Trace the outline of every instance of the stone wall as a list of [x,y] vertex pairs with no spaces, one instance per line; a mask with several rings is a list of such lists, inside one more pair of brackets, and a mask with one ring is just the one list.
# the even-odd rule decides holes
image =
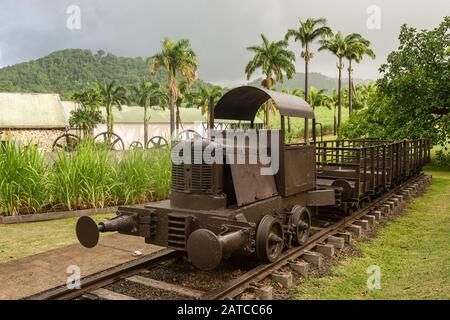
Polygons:
[[52,151],[52,146],[57,137],[58,137],[66,132],[64,130],[52,129],[39,129],[35,130],[23,129],[18,129],[10,130],[0,129],[0,140],[7,140],[7,139],[19,141],[26,143],[33,142],[38,143],[40,148],[44,151],[48,152]]

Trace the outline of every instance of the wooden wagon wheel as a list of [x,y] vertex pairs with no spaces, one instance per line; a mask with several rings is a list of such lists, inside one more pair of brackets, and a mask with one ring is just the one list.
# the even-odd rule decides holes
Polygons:
[[125,146],[123,140],[117,134],[110,132],[103,132],[94,137],[94,140],[97,142],[104,143],[109,149],[114,150],[124,150]]
[[153,148],[158,149],[162,148],[167,147],[168,143],[168,142],[164,137],[160,136],[154,136],[149,140],[147,144],[147,148]]
[[188,140],[193,138],[194,139],[202,138],[202,136],[194,130],[188,129],[189,130],[185,130],[178,133],[176,137],[176,140]]
[[67,133],[56,138],[52,146],[52,150],[55,151],[59,150],[63,150],[67,152],[76,151],[79,140],[79,137],[73,134],[69,134]]
[[143,149],[143,144],[139,141],[135,141],[130,144],[129,149],[132,150]]

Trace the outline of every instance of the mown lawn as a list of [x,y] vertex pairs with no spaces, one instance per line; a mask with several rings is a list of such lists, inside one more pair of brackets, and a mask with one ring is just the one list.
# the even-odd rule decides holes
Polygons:
[[[334,117],[333,110],[325,107],[315,107],[316,122],[322,124],[322,127],[325,134],[333,131],[334,121]],[[302,131],[304,126],[304,120],[300,118],[295,117],[291,117],[291,124],[293,132]],[[278,112],[275,114],[270,113],[269,119],[270,123],[270,127],[275,128],[279,128],[280,124],[280,116]],[[342,108],[342,123],[348,120],[349,116],[348,108]],[[318,125],[317,130],[317,135],[320,135],[320,128]],[[263,119],[263,114],[259,114],[260,119]]]
[[[332,270],[332,275],[316,279],[312,278],[303,281],[293,293],[292,298],[297,299],[450,299],[450,170],[428,168],[427,173],[433,175],[433,181],[424,196],[416,199],[409,205],[406,215],[399,217],[380,230],[376,238],[367,242],[357,242],[355,246],[361,250],[362,257],[349,257],[338,263]],[[381,289],[368,290],[367,285],[368,275],[366,271],[370,265],[378,265],[381,269]]]
[[[16,224],[12,225],[0,225],[0,263],[1,263],[31,255],[72,244],[77,242],[75,231],[75,225],[78,218],[69,218],[65,219],[42,222]],[[94,220],[99,221],[114,215],[112,214],[93,215]]]

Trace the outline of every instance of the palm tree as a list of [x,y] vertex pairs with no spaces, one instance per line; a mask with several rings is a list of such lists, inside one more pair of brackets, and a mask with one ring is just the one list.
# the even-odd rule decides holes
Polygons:
[[293,37],[295,41],[300,41],[302,48],[301,56],[305,62],[305,81],[304,92],[306,92],[305,100],[309,103],[309,90],[308,81],[309,63],[313,57],[313,53],[311,50],[311,46],[314,42],[320,38],[323,39],[331,35],[332,35],[332,31],[327,25],[327,20],[324,18],[313,19],[315,18],[310,18],[305,21],[299,20],[300,25],[299,29],[289,29],[285,37],[286,40],[289,40],[289,38]]
[[70,112],[69,124],[71,127],[75,127],[81,130],[84,138],[91,136],[94,129],[98,124],[104,122],[103,116],[99,110],[92,110],[87,107],[83,105],[81,107],[71,111]]
[[155,74],[160,67],[164,68],[167,73],[167,78],[170,95],[170,124],[171,136],[175,131],[174,107],[180,90],[177,88],[176,77],[178,70],[188,83],[191,83],[196,80],[197,76],[198,64],[196,56],[192,48],[189,40],[183,39],[175,41],[165,37],[162,42],[162,51],[148,59],[152,74]]
[[[298,19],[300,26],[298,29],[289,29],[285,37],[286,41],[291,37],[293,37],[295,41],[300,41],[302,48],[301,56],[305,62],[305,81],[304,92],[306,93],[305,98],[306,101],[309,102],[309,88],[308,79],[309,67],[309,63],[313,57],[313,53],[311,50],[311,45],[320,38],[320,39],[324,39],[332,34],[331,29],[327,25],[327,20],[324,18],[309,18],[305,21],[302,21],[300,18]],[[312,119],[313,131],[313,136],[315,133],[315,128],[316,118]]]
[[[352,65],[352,61],[360,63],[365,54],[373,59],[375,58],[375,54],[369,47],[371,42],[358,34],[353,34],[346,37],[348,44],[346,51],[345,56],[348,60],[349,64],[348,69],[348,79],[349,83],[348,92],[348,98],[349,114],[351,114],[353,109],[353,99],[354,89],[352,77],[352,71],[353,73]],[[348,39],[347,37],[352,37]]]
[[[288,94],[303,98],[305,97],[304,91],[300,89],[296,88],[291,90],[290,89],[285,87],[285,88],[282,89],[282,92]],[[291,132],[291,121],[290,117],[287,117],[288,132]]]
[[98,123],[102,123],[104,121],[100,111],[99,110],[103,102],[102,96],[100,94],[97,88],[91,87],[72,94],[71,99],[82,107],[77,109],[70,112],[71,115],[69,120],[70,126],[80,128],[83,133],[83,137],[92,136],[94,129]]
[[313,109],[314,111],[316,107],[318,107],[326,105],[326,96],[327,98],[326,92],[327,90],[326,89],[322,89],[318,90],[314,87],[312,87],[311,86],[309,95],[310,97],[310,101],[309,103]]
[[179,94],[175,102],[176,108],[176,127],[177,131],[179,130],[180,126],[182,127],[181,117],[180,116],[180,109],[183,104],[188,108],[194,106],[196,97],[195,93],[191,88],[191,84],[184,80],[183,80],[178,84]]
[[197,107],[201,108],[202,115],[206,114],[206,118],[209,119],[209,114],[210,100],[211,96],[214,100],[214,104],[216,102],[222,97],[223,93],[223,89],[219,86],[213,86],[203,85],[198,88],[198,89],[196,93],[196,97],[195,102],[196,100]]
[[144,108],[144,117],[143,121],[144,127],[144,146],[147,147],[148,137],[148,125],[149,121],[148,108],[154,103],[160,99],[164,99],[166,96],[158,83],[152,83],[144,79],[143,79],[139,86],[134,86],[131,88],[134,94],[134,98],[139,105]]
[[343,59],[345,58],[348,46],[356,39],[359,35],[355,33],[350,34],[345,37],[342,36],[341,32],[336,32],[331,38],[327,39],[320,40],[321,46],[318,51],[327,50],[329,51],[338,57],[338,61],[337,65],[338,71],[338,112],[337,129],[337,133],[339,134],[342,122],[342,69],[344,68]]
[[98,89],[103,101],[106,112],[107,118],[106,116],[107,130],[109,133],[113,133],[114,120],[113,115],[113,110],[112,112],[113,107],[117,107],[120,111],[122,109],[122,105],[128,102],[127,92],[125,88],[116,84],[116,81],[112,81],[108,83],[98,83]]
[[353,97],[352,106],[353,104],[353,110],[357,110],[364,109],[368,107],[369,101],[376,93],[376,87],[375,82],[369,82],[371,83],[363,84],[358,84],[355,89],[355,94]]
[[333,135],[335,135],[337,134],[337,130],[336,111],[336,107],[338,104],[338,94],[336,90],[337,89],[333,89],[330,95],[328,95],[325,101],[325,106],[329,109],[333,108]]
[[[287,49],[288,45],[287,41],[270,42],[265,35],[261,34],[262,42],[263,42],[261,46],[256,46],[258,45],[248,47],[247,50],[252,52],[255,54],[252,60],[247,64],[245,71],[248,81],[251,76],[257,69],[261,68],[262,72],[265,77],[260,85],[270,90],[276,82],[283,82],[283,72],[285,72],[288,79],[292,78],[295,73],[295,54],[291,51]],[[265,112],[265,126],[267,127],[269,123],[269,109],[274,106],[270,103],[266,103]]]

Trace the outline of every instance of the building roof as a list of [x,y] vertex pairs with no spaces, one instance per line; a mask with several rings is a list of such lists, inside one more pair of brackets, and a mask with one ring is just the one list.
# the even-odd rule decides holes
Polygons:
[[[121,124],[127,123],[132,124],[136,123],[140,124],[143,122],[144,112],[144,108],[137,106],[125,106],[125,104],[120,112],[117,108],[113,108],[113,112],[114,122]],[[182,123],[192,123],[205,122],[207,118],[201,114],[201,110],[196,108],[180,108],[180,117]],[[164,110],[158,107],[149,107],[150,123],[164,124],[170,122],[170,114],[168,109]],[[70,116],[70,111],[75,110],[77,103],[70,101],[63,101],[62,105],[67,116],[67,123]],[[104,108],[100,109],[105,117],[107,115]],[[257,119],[254,123],[262,123],[261,119]],[[232,121],[224,121],[218,119],[217,122],[234,122]]]
[[296,96],[252,86],[242,86],[231,90],[228,92],[220,99],[215,108],[215,116],[220,119],[224,119],[245,120],[250,121],[254,119],[256,114],[263,103],[271,99],[277,106],[281,115],[286,116],[309,118],[309,119],[314,118],[314,112],[310,105],[302,99]]
[[67,127],[66,119],[59,96],[56,94],[44,94],[22,93],[0,93],[0,129],[63,129]]

